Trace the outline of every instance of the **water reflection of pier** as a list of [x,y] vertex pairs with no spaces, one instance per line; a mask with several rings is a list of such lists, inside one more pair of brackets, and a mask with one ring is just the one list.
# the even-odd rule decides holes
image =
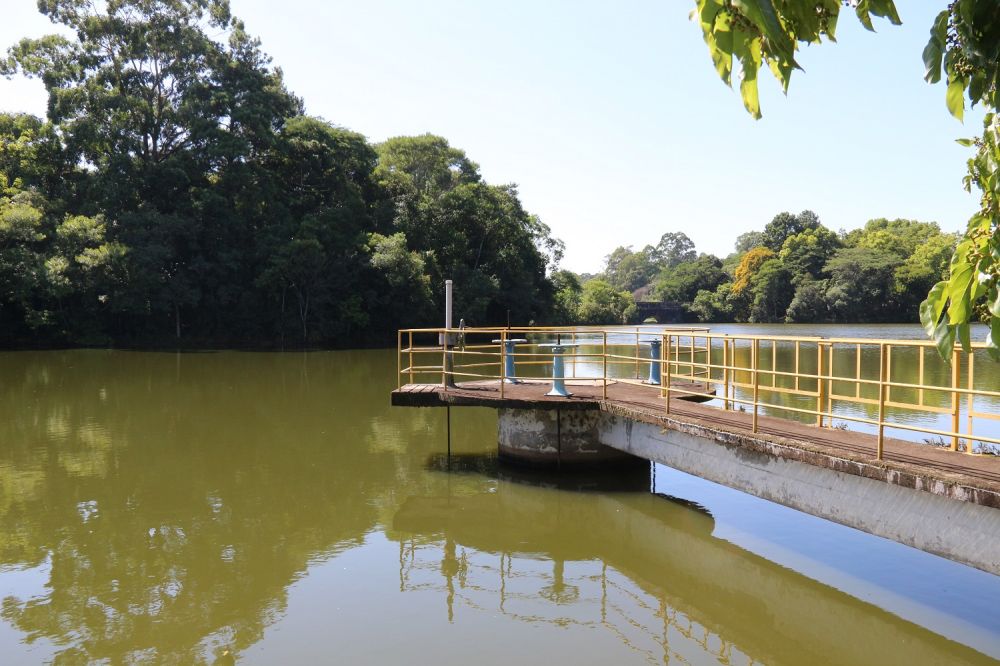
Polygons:
[[[900,663],[992,663],[988,657],[858,599],[711,536],[715,521],[704,510],[646,492],[648,481],[637,475],[632,488],[643,492],[624,492],[619,479],[614,492],[556,492],[547,481],[499,472],[495,487],[458,482],[444,495],[408,498],[394,516],[392,534],[399,541],[400,591],[441,593],[449,620],[459,619],[463,612],[498,614],[512,621],[607,631],[650,663]],[[573,479],[597,491],[596,480]]]
[[497,612],[512,620],[538,625],[592,627],[609,631],[626,646],[652,663],[690,663],[700,656],[711,656],[721,663],[737,665],[758,663],[734,644],[708,629],[681,611],[669,606],[666,601],[646,592],[626,576],[601,561],[551,562],[506,553],[494,554],[470,550],[449,539],[427,543],[409,539],[400,541],[400,590],[404,592],[423,591],[444,591],[449,622],[455,619],[456,606],[484,612]]

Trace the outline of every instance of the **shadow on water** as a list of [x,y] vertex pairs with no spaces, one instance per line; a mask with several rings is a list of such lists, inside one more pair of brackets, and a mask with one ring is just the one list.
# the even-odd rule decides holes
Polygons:
[[449,622],[466,608],[497,608],[510,619],[536,625],[578,626],[603,629],[651,662],[720,660],[730,664],[748,663],[994,663],[991,658],[850,595],[712,536],[716,521],[701,504],[652,490],[649,467],[629,475],[541,471],[508,465],[490,455],[446,455],[428,457],[427,470],[446,473],[439,494],[408,497],[393,517],[391,533],[400,544],[400,578],[403,590],[436,590],[443,595]]

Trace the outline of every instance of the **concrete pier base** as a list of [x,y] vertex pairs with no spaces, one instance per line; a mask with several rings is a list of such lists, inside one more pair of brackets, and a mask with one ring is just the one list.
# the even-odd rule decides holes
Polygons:
[[498,449],[500,458],[539,467],[553,467],[562,466],[575,467],[633,463],[642,461],[627,453],[600,443],[599,432],[604,420],[601,412],[594,410],[565,410],[551,409],[543,410],[502,408],[498,410]]
[[1000,575],[1000,510],[927,492],[751,450],[706,437],[661,427],[602,412],[598,429],[598,440],[603,444],[789,507]]
[[908,545],[1000,576],[1000,509],[830,468],[780,456],[766,450],[754,450],[722,438],[667,428],[599,410],[514,409],[500,408],[498,423],[499,454],[502,458],[540,467],[624,464],[650,460],[804,512]]

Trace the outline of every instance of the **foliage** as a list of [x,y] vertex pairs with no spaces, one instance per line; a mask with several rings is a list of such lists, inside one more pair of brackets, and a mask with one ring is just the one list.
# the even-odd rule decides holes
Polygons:
[[564,247],[541,220],[524,210],[515,186],[484,183],[476,163],[439,136],[396,137],[374,147],[361,135],[303,114],[303,103],[285,89],[281,74],[223,0],[115,1],[46,0],[39,8],[63,33],[19,42],[0,61],[0,73],[40,78],[49,95],[47,120],[21,114],[0,114],[0,342],[5,344],[254,345],[354,345],[384,342],[400,324],[428,325],[441,310],[442,292],[431,287],[450,277],[457,282],[456,315],[472,323],[491,324],[547,318],[553,309],[554,289],[548,275],[556,269]]
[[824,266],[841,245],[841,241],[835,233],[822,226],[816,226],[787,237],[784,241],[778,255],[782,262],[789,270],[796,280],[819,278]]
[[[957,338],[965,348],[970,344],[970,322],[978,317],[988,324],[986,342],[992,356],[1000,361],[1000,209],[998,167],[1000,160],[1000,129],[996,116],[1000,78],[1000,18],[994,0],[954,0],[935,17],[923,55],[926,80],[932,84],[945,80],[945,103],[949,112],[961,121],[967,102],[987,107],[982,137],[960,142],[977,150],[969,161],[965,185],[969,191],[974,186],[982,192],[980,212],[973,215],[952,257],[949,278],[936,283],[920,307],[920,318],[928,334],[936,341],[941,355],[947,360]],[[794,55],[800,44],[819,44],[824,37],[833,42],[842,2],[834,0],[696,0],[692,15],[699,23],[716,70],[725,83],[731,86],[734,57],[741,70],[740,90],[744,105],[754,118],[760,118],[757,78],[765,63],[787,92],[791,74],[798,66]],[[892,0],[853,0],[848,2],[865,28],[874,31],[872,16],[884,17],[897,26],[901,22]]]
[[741,294],[751,286],[753,278],[762,265],[776,256],[774,252],[766,247],[762,246],[753,249],[745,254],[741,260],[735,271],[732,292],[737,296]]
[[692,261],[697,257],[694,244],[687,235],[681,232],[668,232],[663,234],[655,247],[649,252],[652,260],[663,268],[672,268],[682,263]]
[[602,280],[596,279],[589,281],[583,285],[578,316],[579,322],[588,325],[615,324],[626,324],[634,317],[636,310],[635,301],[629,292],[615,290],[613,286]]
[[559,270],[552,275],[552,282],[555,293],[554,297],[553,322],[558,325],[569,325],[577,323],[583,288],[579,276],[567,270]]
[[605,258],[605,269],[602,275],[606,281],[617,289],[632,292],[649,283],[659,271],[660,267],[651,252],[645,250],[637,252],[632,251],[631,247],[618,247]]
[[875,322],[890,322],[896,320],[898,310],[894,296],[894,285],[895,271],[901,262],[896,254],[868,248],[859,247],[840,249],[826,265],[825,272],[830,275],[827,293],[828,306],[833,320],[844,322],[868,321]]
[[654,290],[660,300],[684,303],[692,303],[699,291],[713,291],[728,278],[722,269],[722,262],[713,255],[704,254],[693,261],[689,261],[678,265],[672,270],[664,270],[656,280]]
[[786,240],[790,237],[820,227],[819,220],[813,211],[806,210],[797,215],[786,212],[779,213],[765,226],[761,239],[761,244],[776,253],[781,250]]

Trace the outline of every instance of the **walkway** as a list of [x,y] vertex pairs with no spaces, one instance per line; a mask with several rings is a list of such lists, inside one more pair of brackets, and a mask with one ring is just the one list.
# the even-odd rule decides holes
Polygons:
[[407,384],[392,393],[392,405],[422,407],[471,406],[524,409],[597,409],[630,419],[712,438],[728,446],[740,447],[847,473],[1000,509],[1000,456],[957,453],[929,445],[885,437],[883,460],[876,460],[876,436],[854,431],[815,427],[780,418],[759,415],[757,433],[752,433],[752,414],[727,410],[677,398],[670,399],[670,414],[664,414],[664,401],[654,388],[624,383],[610,383],[604,400],[601,383],[583,380],[566,382],[574,395],[568,398],[544,395],[552,387],[549,381],[532,381],[504,387],[502,399],[498,380],[459,383],[458,388],[445,389],[436,384]]

